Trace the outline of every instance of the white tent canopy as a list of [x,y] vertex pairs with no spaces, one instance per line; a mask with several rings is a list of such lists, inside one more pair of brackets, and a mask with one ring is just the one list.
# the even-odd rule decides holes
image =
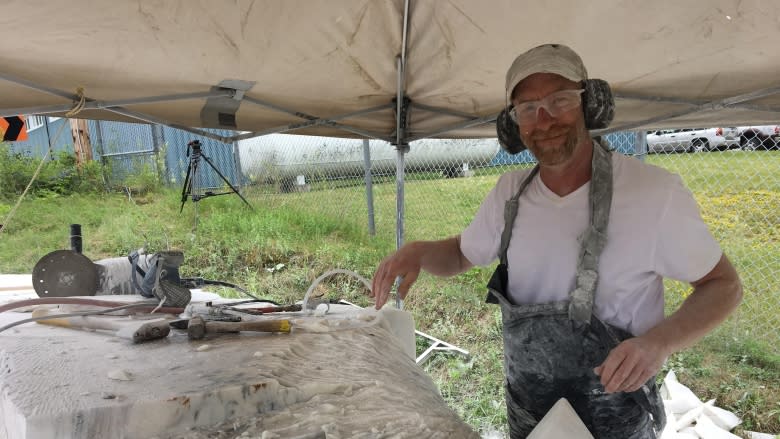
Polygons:
[[370,137],[403,143],[423,137],[494,137],[494,120],[504,104],[504,73],[519,52],[544,42],[567,43],[582,55],[591,77],[608,80],[617,96],[616,118],[609,130],[777,123],[780,118],[780,4],[775,0],[646,1],[514,0],[267,0],[245,1],[11,0],[4,2],[0,25],[0,115],[39,114],[62,115],[76,106],[78,118],[147,121],[181,127],[230,128],[251,132],[245,136],[278,132],[349,137]]

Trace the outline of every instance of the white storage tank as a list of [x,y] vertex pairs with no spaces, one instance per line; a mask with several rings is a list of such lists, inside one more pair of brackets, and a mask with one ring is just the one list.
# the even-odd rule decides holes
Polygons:
[[[282,134],[271,134],[238,142],[241,166],[246,177],[256,182],[276,182],[295,178],[302,175],[308,180],[362,176],[364,172],[363,140]],[[405,157],[406,171],[441,171],[450,176],[458,176],[463,170],[487,165],[496,155],[500,148],[496,138],[482,139],[428,139],[411,142],[409,151]],[[397,153],[394,146],[384,141],[369,140],[369,148],[373,173],[394,173]]]

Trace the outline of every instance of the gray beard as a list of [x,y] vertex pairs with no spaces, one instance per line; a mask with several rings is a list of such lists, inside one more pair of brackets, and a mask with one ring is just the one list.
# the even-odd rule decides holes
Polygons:
[[579,139],[576,128],[572,127],[568,132],[564,143],[560,146],[553,148],[539,148],[534,141],[528,143],[528,149],[533,153],[537,160],[542,165],[551,166],[559,164],[564,162],[573,156],[574,151]]

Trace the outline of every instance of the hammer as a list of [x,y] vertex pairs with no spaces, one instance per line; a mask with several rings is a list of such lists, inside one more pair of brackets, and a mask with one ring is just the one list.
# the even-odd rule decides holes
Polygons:
[[[160,319],[140,321],[126,321],[118,322],[110,317],[80,316],[73,316],[71,317],[39,319],[37,323],[72,328],[77,328],[112,331],[115,336],[131,340],[135,343],[152,340],[160,339],[166,337],[170,331],[168,320],[164,319]],[[32,314],[33,318],[53,316],[47,310],[38,308],[34,310]]]
[[189,339],[194,340],[203,339],[207,333],[222,333],[246,331],[261,332],[271,332],[290,333],[291,329],[291,322],[286,319],[261,321],[245,321],[237,322],[215,321],[206,321],[200,316],[196,315],[189,320],[187,328]]

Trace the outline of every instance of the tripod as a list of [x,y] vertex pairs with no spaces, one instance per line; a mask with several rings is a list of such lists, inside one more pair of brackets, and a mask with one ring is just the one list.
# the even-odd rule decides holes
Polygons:
[[[251,209],[253,208],[250,204],[218,169],[206,155],[202,153],[200,140],[192,140],[186,145],[188,146],[187,155],[190,159],[187,170],[182,191],[180,214],[188,197],[195,203],[197,208],[197,202],[204,198],[234,193],[239,196],[244,203]],[[201,157],[217,174],[230,187],[231,191],[214,193],[213,191],[206,191],[202,194],[198,193],[198,186],[195,187],[196,193],[193,194],[193,183],[199,176],[198,172]]]

